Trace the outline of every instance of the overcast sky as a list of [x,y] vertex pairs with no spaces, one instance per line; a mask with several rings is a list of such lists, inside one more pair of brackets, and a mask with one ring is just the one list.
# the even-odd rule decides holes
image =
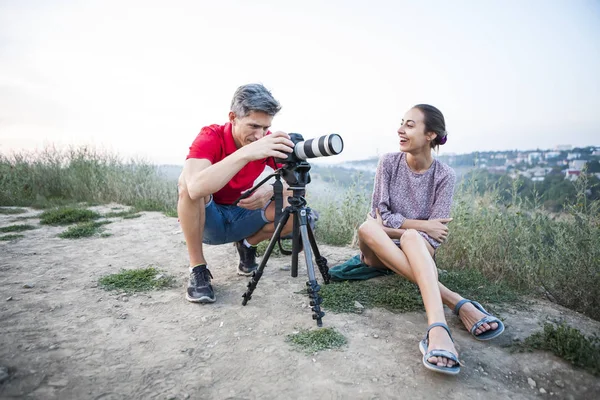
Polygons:
[[90,144],[127,156],[138,156],[157,163],[182,164],[190,145],[202,126],[226,121],[232,94],[241,83],[262,82],[284,106],[272,129],[302,133],[306,139],[328,133],[341,133],[346,147],[343,154],[328,161],[360,159],[399,149],[396,131],[405,111],[416,103],[431,103],[444,112],[450,137],[440,153],[463,153],[480,150],[551,148],[559,144],[600,145],[600,1],[379,1],[196,0],[192,1],[0,0],[0,152],[41,147]]

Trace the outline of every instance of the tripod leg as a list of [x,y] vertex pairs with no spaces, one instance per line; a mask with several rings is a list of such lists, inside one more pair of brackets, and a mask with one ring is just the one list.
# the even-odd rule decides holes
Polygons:
[[291,273],[291,277],[298,277],[298,255],[300,251],[302,243],[301,241],[301,237],[299,229],[299,217],[297,213],[294,213],[293,218],[293,229],[292,250]]
[[311,247],[314,253],[316,262],[323,278],[325,284],[330,284],[330,278],[329,271],[327,263],[327,259],[321,255],[317,246],[313,231],[310,225],[311,224],[307,224],[307,229]]
[[320,287],[317,282],[312,259],[312,250],[307,227],[306,209],[302,208],[299,217],[300,224],[299,228],[304,249],[308,276],[309,280],[306,284],[307,286],[307,291],[312,300],[311,299],[310,305],[312,306],[313,316],[312,314],[313,319],[317,321],[317,326],[322,327],[322,317],[326,314],[319,309],[323,299],[318,294]]
[[252,296],[252,294],[258,283],[263,273],[265,267],[273,249],[279,238],[284,226],[287,222],[291,212],[291,208],[287,207],[283,212],[273,235],[268,245],[264,255],[257,269],[253,274],[251,279],[247,286],[247,291],[242,295],[243,299],[242,304],[245,306]]

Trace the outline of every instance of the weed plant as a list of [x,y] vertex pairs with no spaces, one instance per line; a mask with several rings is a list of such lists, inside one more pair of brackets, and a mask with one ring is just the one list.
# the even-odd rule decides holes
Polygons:
[[291,334],[287,336],[287,341],[293,345],[297,349],[308,354],[329,349],[336,349],[344,346],[347,342],[346,338],[343,335],[332,328],[322,328],[314,330],[302,330],[295,334]]

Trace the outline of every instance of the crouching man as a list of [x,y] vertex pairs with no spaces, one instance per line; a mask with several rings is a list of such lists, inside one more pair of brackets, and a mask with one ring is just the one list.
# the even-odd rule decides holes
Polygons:
[[[243,192],[251,188],[254,182],[267,166],[277,169],[274,158],[286,158],[294,146],[287,133],[277,132],[271,134],[268,130],[274,117],[281,107],[266,88],[259,84],[250,84],[239,87],[234,94],[228,121],[225,125],[211,125],[203,128],[192,144],[178,183],[179,193],[178,214],[187,245],[190,264],[190,278],[186,296],[188,301],[200,303],[213,303],[216,299],[211,283],[212,276],[203,253],[203,243],[214,245],[234,242],[240,257],[237,274],[249,276],[257,269],[256,246],[262,241],[270,238],[274,231],[275,204],[271,200],[274,189],[269,185],[262,185],[250,196],[233,205]],[[292,217],[283,230],[282,236],[292,231]]]

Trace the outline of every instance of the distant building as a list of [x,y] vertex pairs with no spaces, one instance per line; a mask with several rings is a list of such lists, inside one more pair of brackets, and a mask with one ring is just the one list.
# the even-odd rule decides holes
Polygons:
[[539,167],[536,167],[520,172],[521,175],[534,181],[542,181],[544,180],[546,175],[552,170],[551,168]]
[[569,169],[574,170],[579,170],[579,171],[583,170],[587,162],[584,160],[574,160],[569,163]]
[[532,152],[527,155],[527,157],[528,163],[531,165],[536,163],[536,162],[540,161],[541,157],[541,153],[539,152]]
[[552,159],[557,158],[560,156],[560,152],[556,151],[549,151],[544,154],[544,158],[547,160],[548,160]]
[[568,153],[567,156],[567,160],[571,160],[578,159],[582,156],[581,155],[580,153]]
[[581,170],[576,170],[568,169],[566,170],[565,171],[565,179],[567,179],[572,181],[577,180],[581,173]]
[[570,151],[572,149],[572,145],[557,145],[555,148],[555,150],[560,151]]

